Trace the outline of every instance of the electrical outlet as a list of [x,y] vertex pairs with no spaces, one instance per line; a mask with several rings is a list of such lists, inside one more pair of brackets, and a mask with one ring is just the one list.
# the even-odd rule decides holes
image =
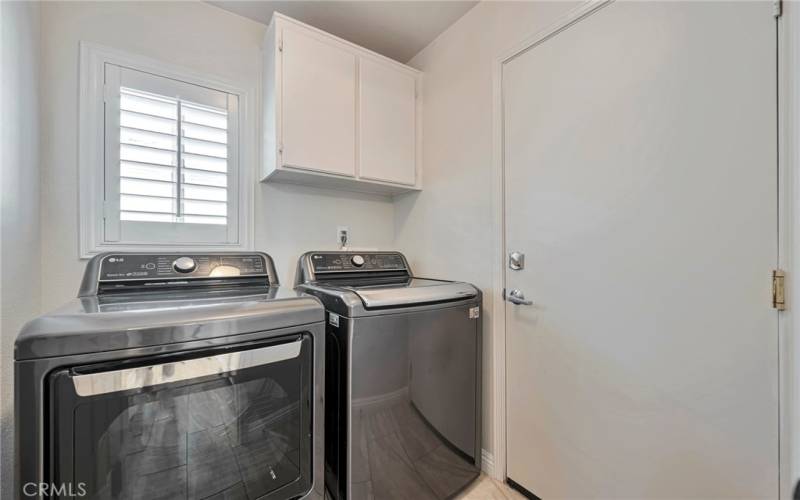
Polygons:
[[337,226],[337,242],[338,246],[342,249],[348,247],[350,242],[349,237],[350,239],[349,232],[349,227],[345,226]]

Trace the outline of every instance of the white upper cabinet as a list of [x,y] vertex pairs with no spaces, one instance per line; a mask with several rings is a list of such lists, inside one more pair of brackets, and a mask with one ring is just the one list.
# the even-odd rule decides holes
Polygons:
[[409,185],[414,185],[416,180],[416,79],[414,73],[362,57],[359,66],[359,123],[360,127],[359,156],[359,174],[363,178]]
[[307,30],[287,25],[282,30],[282,79],[281,107],[282,125],[282,165],[354,177],[356,172],[356,79],[357,57],[338,44]]
[[418,141],[421,134],[419,104],[421,73],[414,69],[276,13],[267,30],[264,46],[264,136],[263,181],[287,182],[350,190],[393,194],[421,189],[421,173]]

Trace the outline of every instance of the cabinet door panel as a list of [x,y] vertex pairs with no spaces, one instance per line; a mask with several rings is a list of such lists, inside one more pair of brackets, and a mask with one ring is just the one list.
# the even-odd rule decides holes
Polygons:
[[359,69],[360,97],[359,106],[359,154],[360,177],[396,183],[413,185],[416,179],[415,156],[415,131],[416,117],[415,78],[411,74],[398,70],[387,64],[383,64],[361,57]]
[[284,27],[283,32],[282,73],[282,99],[281,122],[283,150],[282,165],[350,176],[355,176],[356,104],[356,56],[336,45],[335,41],[327,41],[296,28]]

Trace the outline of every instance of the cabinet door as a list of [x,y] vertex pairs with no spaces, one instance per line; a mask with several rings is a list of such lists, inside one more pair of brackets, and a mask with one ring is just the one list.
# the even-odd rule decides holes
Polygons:
[[334,42],[300,28],[286,26],[282,31],[282,76],[280,84],[282,88],[281,128],[282,134],[282,165],[350,176],[355,176],[356,112],[356,56]]
[[416,119],[415,76],[385,63],[378,62],[361,57],[359,71],[360,95],[359,130],[360,128],[359,153],[360,177],[364,178],[403,184],[414,185],[416,178],[415,157]]

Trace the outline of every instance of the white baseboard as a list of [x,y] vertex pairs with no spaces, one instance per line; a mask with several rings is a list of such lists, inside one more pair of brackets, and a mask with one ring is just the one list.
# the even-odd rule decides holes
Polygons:
[[481,468],[484,473],[489,476],[496,479],[495,472],[494,458],[492,453],[482,448],[481,455]]

